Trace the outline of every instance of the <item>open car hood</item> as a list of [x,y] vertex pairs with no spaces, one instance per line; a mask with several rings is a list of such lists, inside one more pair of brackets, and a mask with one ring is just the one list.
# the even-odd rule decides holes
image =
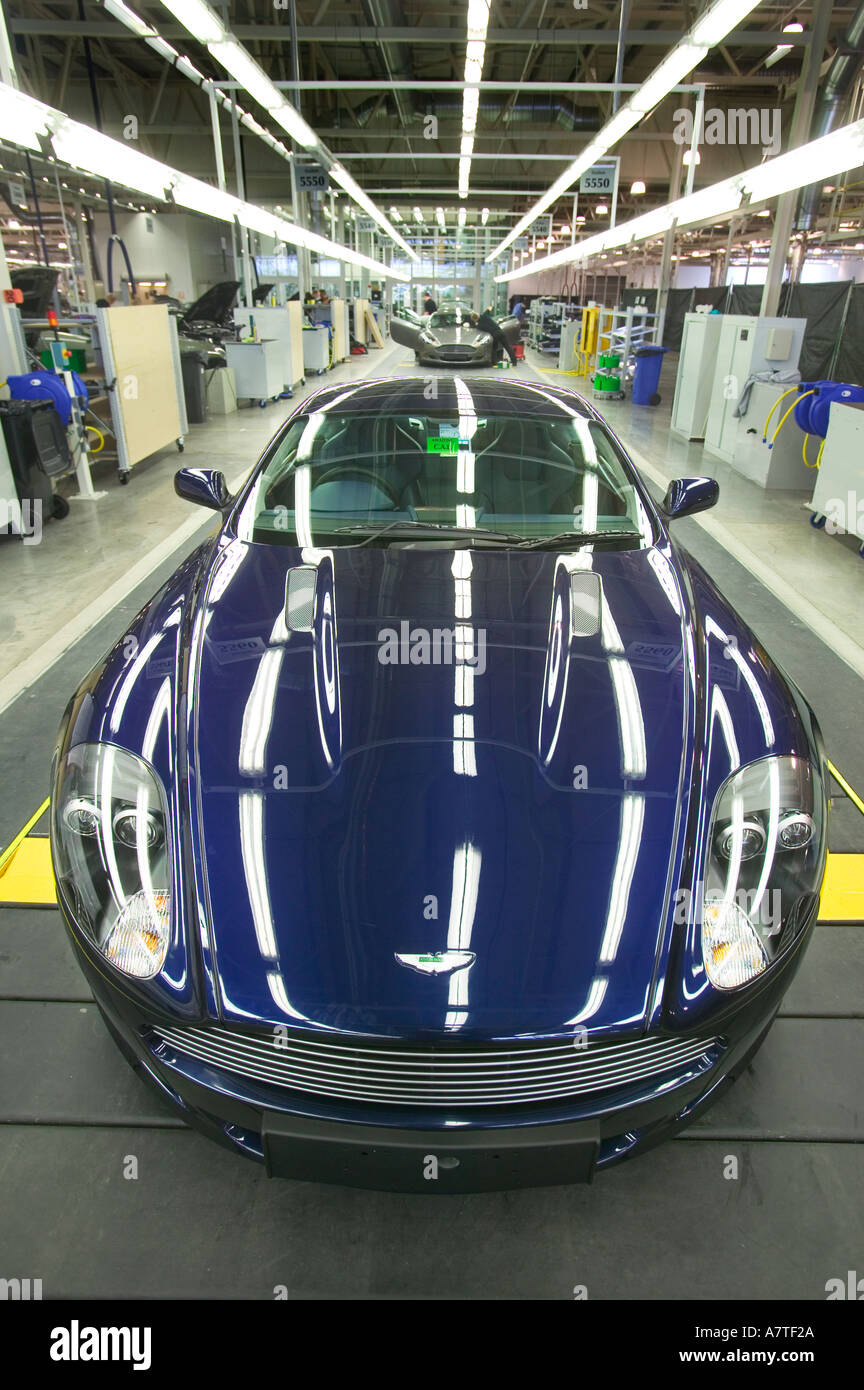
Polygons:
[[[211,945],[222,1010],[226,1018],[389,1035],[490,1037],[552,1033],[574,1028],[633,1031],[645,1019],[654,987],[670,877],[692,765],[692,717],[682,661],[683,598],[674,561],[666,548],[582,554],[602,583],[602,627],[591,636],[571,638],[551,616],[569,592],[568,557],[549,552],[457,551],[444,547],[343,548],[317,552],[314,631],[290,630],[285,621],[286,575],[302,561],[296,548],[224,539],[197,627],[192,673],[195,691],[194,780],[199,789],[195,832],[209,877]],[[470,628],[473,669],[448,663],[443,640],[439,660],[411,659],[411,632]],[[466,952],[472,963],[448,975],[425,974],[396,959],[449,951]]]
[[183,321],[190,324],[206,322],[221,325],[233,307],[240,287],[240,281],[219,282],[208,290],[189,306],[183,317]]

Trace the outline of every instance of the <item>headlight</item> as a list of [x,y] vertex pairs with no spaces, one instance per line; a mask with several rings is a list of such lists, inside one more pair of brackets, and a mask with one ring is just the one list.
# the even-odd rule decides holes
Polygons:
[[723,784],[715,800],[710,825],[702,913],[702,954],[708,978],[717,989],[735,989],[759,975],[788,946],[809,916],[819,893],[823,860],[824,794],[818,770],[801,757],[769,757],[740,769]]
[[171,869],[167,799],[157,776],[144,761],[132,753],[109,744],[85,744],[71,749],[59,767],[52,803],[52,843],[57,881],[79,927],[105,958],[124,973],[143,979],[157,975],[165,960],[171,933]]

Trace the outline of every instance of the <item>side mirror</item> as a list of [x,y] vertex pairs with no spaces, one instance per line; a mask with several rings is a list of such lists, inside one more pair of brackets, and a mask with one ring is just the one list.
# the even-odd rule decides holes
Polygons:
[[669,484],[662,506],[662,511],[668,520],[672,520],[706,510],[714,506],[719,498],[719,485],[716,480],[708,477],[687,477],[672,480]]
[[225,510],[232,500],[223,472],[217,470],[197,468],[184,468],[175,473],[174,484],[176,494],[189,501],[221,512]]

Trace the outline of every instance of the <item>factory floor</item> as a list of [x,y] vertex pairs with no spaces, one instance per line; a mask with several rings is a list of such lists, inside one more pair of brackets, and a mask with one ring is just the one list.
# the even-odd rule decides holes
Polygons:
[[[710,472],[722,483],[717,509],[676,524],[676,533],[815,706],[839,781],[832,782],[831,882],[807,957],[754,1064],[714,1108],[680,1137],[597,1178],[592,1186],[455,1197],[414,1197],[277,1181],[185,1128],[129,1070],[106,1033],[60,927],[46,853],[44,805],[54,734],[67,697],[169,573],[213,527],[214,518],[175,498],[171,479],[177,466],[219,466],[236,485],[299,398],[218,418],[190,430],[183,459],[169,450],[138,466],[122,489],[107,468],[93,480],[107,494],[97,502],[73,502],[69,518],[49,525],[39,546],[0,538],[0,851],[33,825],[0,871],[0,1161],[7,1199],[0,1214],[1,1277],[41,1278],[45,1298],[271,1298],[278,1284],[293,1298],[568,1299],[584,1284],[591,1299],[824,1299],[826,1281],[855,1269],[864,1241],[864,1110],[860,1104],[864,1025],[864,742],[861,737],[864,567],[852,543],[811,530],[802,494],[767,494],[668,432],[676,363],[666,360],[656,409],[609,402],[604,411],[658,495],[673,475]],[[403,349],[391,345],[335,368],[326,384],[369,376],[423,375]],[[524,380],[586,388],[534,356],[517,371]],[[727,1180],[730,1155],[738,1159],[738,1180]],[[137,1180],[127,1180],[129,1156],[137,1157]]]

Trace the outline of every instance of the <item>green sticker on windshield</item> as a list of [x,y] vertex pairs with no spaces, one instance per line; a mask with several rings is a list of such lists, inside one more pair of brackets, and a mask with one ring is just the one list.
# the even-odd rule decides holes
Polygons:
[[458,453],[459,449],[459,441],[458,437],[446,437],[442,438],[432,437],[427,437],[426,446],[427,452],[446,453],[444,454]]

